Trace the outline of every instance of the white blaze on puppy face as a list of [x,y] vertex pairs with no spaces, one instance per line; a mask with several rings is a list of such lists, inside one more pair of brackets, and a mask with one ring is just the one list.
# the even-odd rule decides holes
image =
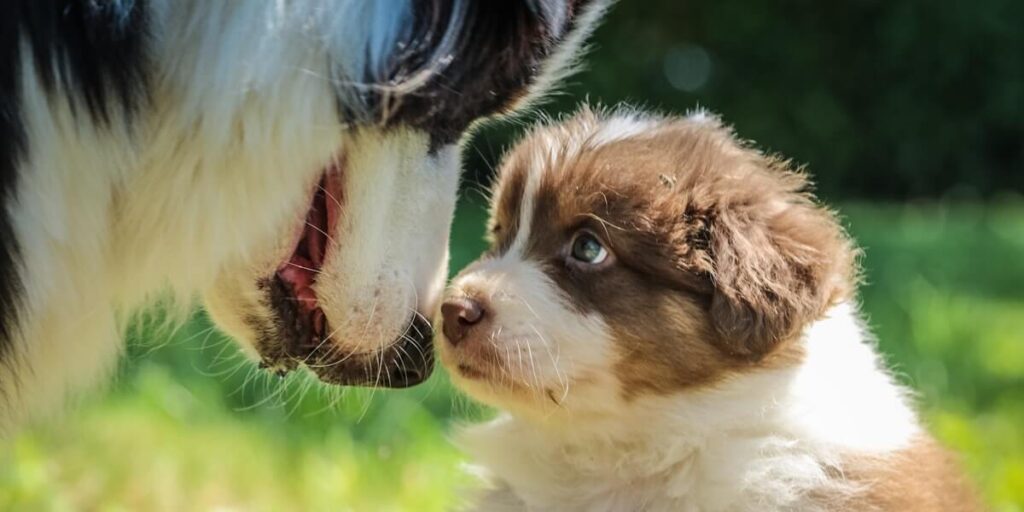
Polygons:
[[483,258],[462,271],[454,280],[447,293],[447,297],[469,297],[483,304],[487,317],[485,331],[456,351],[443,340],[437,344],[441,357],[460,386],[481,400],[528,413],[536,412],[549,413],[552,406],[565,410],[602,410],[613,406],[618,395],[618,384],[611,370],[615,357],[612,336],[600,315],[581,313],[547,273],[544,262],[528,258],[527,247],[530,242],[536,196],[543,174],[549,169],[544,155],[535,158],[518,183],[498,185],[506,187],[522,187],[524,192],[519,197],[515,190],[504,196],[499,189],[494,197],[511,197],[516,218],[510,220],[509,247],[500,254]]

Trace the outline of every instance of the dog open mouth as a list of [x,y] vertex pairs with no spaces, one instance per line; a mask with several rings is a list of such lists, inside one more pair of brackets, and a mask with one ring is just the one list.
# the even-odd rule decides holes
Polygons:
[[320,274],[324,263],[330,234],[336,225],[341,205],[340,177],[336,169],[330,169],[325,173],[313,195],[312,203],[307,215],[303,229],[295,249],[288,259],[277,268],[275,279],[283,288],[291,307],[288,315],[293,320],[290,331],[283,333],[287,335],[289,353],[304,357],[326,342],[329,336],[326,317],[318,302],[313,286]]
[[341,385],[367,385],[397,388],[412,386],[426,380],[433,368],[432,343],[432,329],[429,323],[417,314],[412,317],[402,336],[391,344],[376,351],[364,353],[344,353],[333,338],[334,333],[317,297],[314,284],[324,275],[321,270],[329,254],[330,245],[334,243],[339,217],[343,215],[344,193],[341,171],[336,165],[326,170],[313,194],[309,211],[294,250],[264,285],[268,295],[268,302],[275,315],[275,332],[265,337],[257,346],[263,360],[260,365],[283,374],[301,364],[313,371],[324,382]]

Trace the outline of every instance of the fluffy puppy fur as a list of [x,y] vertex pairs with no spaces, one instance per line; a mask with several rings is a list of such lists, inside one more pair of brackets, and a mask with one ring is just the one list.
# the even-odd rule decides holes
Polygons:
[[470,395],[505,411],[495,421],[465,429],[459,439],[493,484],[476,508],[487,511],[695,511],[838,510],[893,511],[973,510],[975,501],[950,457],[922,427],[903,389],[884,368],[856,307],[857,250],[832,212],[814,201],[805,175],[741,142],[715,118],[700,112],[684,118],[667,118],[630,111],[603,113],[585,108],[569,120],[537,128],[507,154],[492,198],[490,251],[453,280],[441,310],[444,338],[437,348],[455,383]]
[[133,310],[169,286],[181,305],[202,293],[216,321],[267,367],[282,373],[304,363],[326,381],[339,384],[413,385],[425,379],[431,368],[431,329],[424,316],[435,308],[446,276],[448,231],[457,189],[460,136],[475,120],[520,109],[565,74],[607,0],[518,0],[500,3],[465,0],[295,0],[285,1],[131,0],[12,0],[0,18],[0,312],[0,432],[37,413],[54,409],[69,392],[88,387],[111,369],[121,348],[120,331]]

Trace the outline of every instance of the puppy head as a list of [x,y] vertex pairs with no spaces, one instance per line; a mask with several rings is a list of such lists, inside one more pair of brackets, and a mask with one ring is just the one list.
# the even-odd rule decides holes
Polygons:
[[854,292],[856,252],[832,213],[816,204],[807,191],[807,179],[784,162],[765,155],[736,139],[728,128],[703,113],[685,118],[661,118],[628,112],[598,113],[585,109],[566,122],[537,129],[512,150],[501,167],[491,209],[491,250],[454,279],[442,308],[444,341],[438,344],[441,357],[458,384],[478,399],[518,411],[550,410],[552,406],[576,412],[614,412],[639,396],[669,394],[713,383],[731,374],[768,366],[794,364],[800,359],[799,336],[802,328]]

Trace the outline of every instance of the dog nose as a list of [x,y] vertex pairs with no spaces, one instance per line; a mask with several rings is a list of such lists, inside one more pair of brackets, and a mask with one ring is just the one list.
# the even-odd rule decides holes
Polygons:
[[466,297],[445,300],[441,307],[444,324],[442,329],[449,342],[455,345],[462,341],[473,327],[481,323],[485,316],[486,312],[482,304],[477,300]]

